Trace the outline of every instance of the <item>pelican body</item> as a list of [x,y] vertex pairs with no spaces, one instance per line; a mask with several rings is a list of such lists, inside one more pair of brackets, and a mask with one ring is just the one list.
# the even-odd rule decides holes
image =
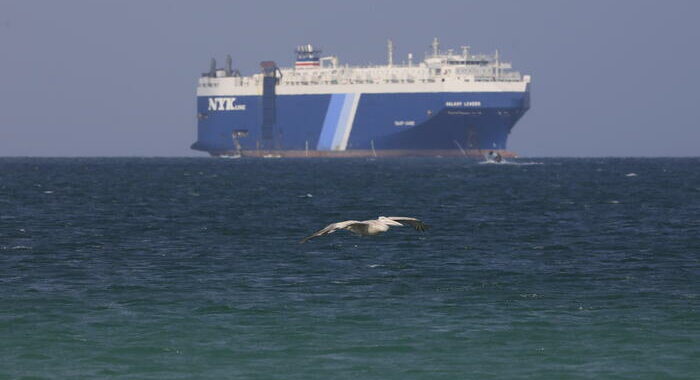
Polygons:
[[304,243],[309,240],[320,236],[324,236],[332,233],[340,229],[348,230],[359,236],[376,235],[387,231],[392,226],[400,226],[411,225],[416,231],[424,232],[430,227],[418,219],[409,217],[387,217],[381,216],[376,219],[360,221],[353,220],[349,220],[330,224],[324,228],[301,240],[300,243]]

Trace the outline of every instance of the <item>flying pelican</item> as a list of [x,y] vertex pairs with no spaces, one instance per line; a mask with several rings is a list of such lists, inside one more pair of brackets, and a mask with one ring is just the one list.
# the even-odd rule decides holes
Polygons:
[[381,216],[376,219],[363,221],[349,220],[331,224],[309,236],[301,240],[300,243],[304,243],[313,238],[330,234],[341,229],[345,229],[362,236],[375,235],[387,231],[392,226],[398,226],[411,225],[416,231],[424,232],[430,227],[418,219],[410,217],[387,217]]

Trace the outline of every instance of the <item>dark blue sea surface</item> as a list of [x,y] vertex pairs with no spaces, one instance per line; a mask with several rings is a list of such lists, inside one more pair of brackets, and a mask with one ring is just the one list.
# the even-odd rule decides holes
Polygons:
[[[263,379],[356,378],[408,379],[511,378],[700,378],[700,159],[524,159],[508,165],[482,164],[460,159],[245,159],[75,158],[71,159],[5,158],[0,159],[0,378],[259,378]],[[356,237],[344,230],[300,245],[298,240],[330,223],[347,219],[368,219],[380,216],[417,216],[433,227],[425,233],[399,227],[375,237]]]

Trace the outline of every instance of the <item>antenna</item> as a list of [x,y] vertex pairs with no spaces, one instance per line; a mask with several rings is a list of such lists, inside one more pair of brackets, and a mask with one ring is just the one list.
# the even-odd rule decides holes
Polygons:
[[392,40],[388,39],[387,42],[387,50],[388,66],[391,67],[393,66],[393,44]]

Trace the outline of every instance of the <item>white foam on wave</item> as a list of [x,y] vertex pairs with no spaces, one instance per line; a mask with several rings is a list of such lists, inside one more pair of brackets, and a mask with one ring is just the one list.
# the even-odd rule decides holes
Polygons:
[[535,293],[523,293],[519,295],[521,296],[519,297],[524,298],[541,298],[541,296],[539,294]]
[[490,165],[501,165],[520,166],[541,165],[545,164],[542,162],[533,162],[535,161],[522,162],[508,161],[504,160],[500,162],[492,161],[480,161],[479,164]]

